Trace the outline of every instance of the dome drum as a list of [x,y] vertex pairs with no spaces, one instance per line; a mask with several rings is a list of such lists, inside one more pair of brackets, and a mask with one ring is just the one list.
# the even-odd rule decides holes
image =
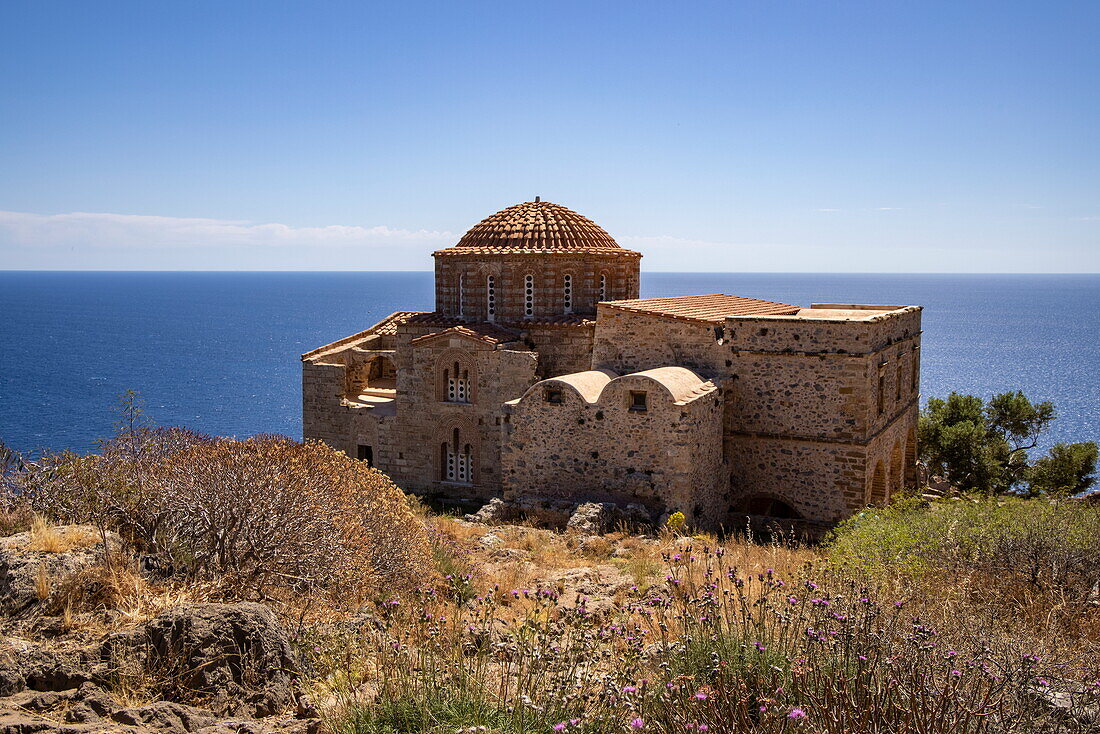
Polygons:
[[536,201],[510,207],[473,226],[456,246],[434,253],[436,268],[436,312],[470,321],[518,322],[527,319],[577,314],[593,315],[600,300],[630,299],[638,297],[640,253],[619,247],[611,237],[593,222],[559,205]]

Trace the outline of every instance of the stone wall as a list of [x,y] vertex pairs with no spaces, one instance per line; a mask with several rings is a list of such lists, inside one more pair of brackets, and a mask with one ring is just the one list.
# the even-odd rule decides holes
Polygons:
[[338,408],[344,398],[345,380],[345,369],[344,364],[303,362],[302,370],[303,418],[303,434],[305,438],[321,440],[339,450],[347,450],[349,431],[346,420],[346,414]]
[[752,501],[762,498],[777,500],[791,507],[800,518],[832,522],[842,519],[864,505],[863,498],[865,482],[866,447],[860,445],[793,440],[768,436],[734,435],[726,437],[726,457],[730,469],[728,509],[732,512],[747,511]]
[[590,369],[595,329],[595,324],[562,326],[529,324],[525,326],[524,336],[527,344],[538,353],[538,364],[537,375],[541,379]]
[[620,310],[608,305],[600,305],[598,313],[592,357],[592,368],[606,368],[623,374],[671,365],[683,366],[705,376],[720,376],[728,371],[727,356],[716,341],[715,326],[697,321],[669,318]]
[[[631,374],[610,381],[592,403],[565,381],[553,380],[538,383],[511,407],[503,455],[505,499],[541,498],[574,502],[595,501],[643,504],[655,515],[681,510],[695,527],[716,528],[722,522],[715,509],[723,506],[716,489],[724,477],[721,452],[721,407],[718,390],[711,386],[688,402],[677,401],[664,387],[646,376]],[[647,394],[647,410],[631,410],[632,391]],[[547,390],[556,390],[562,402],[548,401]]]
[[[500,427],[503,403],[521,394],[536,380],[537,354],[529,350],[504,348],[471,338],[445,336],[412,344],[404,326],[399,331],[397,401],[397,419],[390,434],[397,454],[388,465],[378,467],[391,475],[399,486],[410,491],[439,493],[464,498],[488,497],[500,492]],[[447,482],[443,477],[441,462],[441,445],[453,439],[455,428],[459,431],[461,445],[471,444],[473,453],[472,481],[465,483]],[[458,360],[470,374],[472,397],[469,403],[446,402],[441,385],[441,371]]]
[[[521,279],[531,261],[524,258],[437,256],[439,299],[446,306],[459,270],[482,277],[486,268],[498,268],[501,305],[494,336],[450,332],[436,320],[405,321],[392,335],[317,352],[303,363],[303,433],[356,456],[358,446],[370,446],[374,464],[407,490],[474,499],[501,494],[573,501],[641,502],[657,514],[680,509],[701,528],[726,524],[730,514],[772,507],[808,520],[836,522],[869,503],[881,503],[916,479],[916,427],[919,398],[920,308],[839,306],[804,310],[796,317],[755,316],[708,321],[621,310],[607,303],[598,307],[597,321],[544,318],[561,305],[553,285],[574,264],[588,269],[574,280],[576,310],[592,299],[600,260],[540,256],[536,274],[537,314],[544,321],[504,318],[507,312],[523,309]],[[396,368],[395,402],[382,410],[343,399],[364,386],[365,365],[383,355]],[[444,481],[444,444],[453,441],[457,429],[461,446],[471,445],[473,467],[468,482]],[[681,395],[638,373],[669,368],[693,370],[704,391]],[[472,377],[469,403],[447,402],[441,372],[457,361]],[[613,298],[636,296],[637,259],[614,257]],[[597,395],[583,395],[568,384],[573,373],[603,368],[624,376],[606,382]],[[651,402],[645,411],[630,410],[630,390],[647,392]],[[560,381],[563,402],[546,401],[545,388]]]

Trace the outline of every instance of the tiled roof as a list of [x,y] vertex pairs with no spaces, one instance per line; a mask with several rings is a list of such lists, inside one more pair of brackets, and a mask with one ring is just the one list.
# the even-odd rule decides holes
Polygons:
[[530,248],[518,246],[512,247],[456,247],[432,252],[433,256],[495,255],[563,255],[594,254],[602,256],[629,258],[641,258],[642,254],[636,251],[623,248],[616,249],[579,247],[565,248]]
[[384,319],[369,330],[372,334],[385,335],[393,335],[397,333],[397,326],[424,312],[399,311]]
[[454,247],[439,251],[434,255],[493,254],[567,254],[588,253],[640,257],[639,253],[621,248],[608,233],[592,221],[561,205],[536,200],[515,205],[502,210],[484,219],[469,230]]
[[441,317],[433,313],[423,313],[409,320],[410,323],[446,327],[439,331],[415,338],[409,343],[414,343],[449,331],[480,339],[490,343],[504,343],[514,341],[519,338],[519,332],[495,324],[483,322],[465,323],[452,319]]
[[409,344],[414,344],[448,334],[457,334],[477,339],[490,344],[498,344],[516,341],[520,336],[516,333],[506,329],[493,328],[491,324],[471,324],[469,325],[459,325],[447,327],[441,331],[431,333],[411,340]]
[[347,346],[375,335],[395,335],[398,325],[423,312],[401,311],[394,313],[367,329],[310,351],[302,355],[303,360],[309,359],[338,348]]
[[648,313],[681,319],[704,322],[721,323],[726,317],[758,316],[763,315],[794,315],[799,311],[799,307],[780,303],[721,294],[710,294],[676,297],[625,300],[605,302],[601,304],[617,309],[640,313]]

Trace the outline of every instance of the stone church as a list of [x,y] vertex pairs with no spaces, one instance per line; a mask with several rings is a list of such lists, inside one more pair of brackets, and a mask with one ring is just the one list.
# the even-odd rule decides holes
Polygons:
[[302,355],[304,438],[321,440],[377,467],[407,491],[449,498],[561,503],[605,502],[643,507],[653,519],[680,510],[695,527],[717,529],[745,515],[836,522],[915,482],[921,323],[920,306],[833,304],[794,305],[721,294],[639,299],[639,253],[622,247],[598,225],[566,207],[537,199],[506,208],[475,225],[452,247],[435,252],[435,311],[398,311],[368,329]]

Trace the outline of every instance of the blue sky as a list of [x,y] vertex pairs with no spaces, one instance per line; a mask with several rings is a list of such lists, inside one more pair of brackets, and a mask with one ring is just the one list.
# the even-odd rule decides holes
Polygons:
[[6,0],[0,11],[0,268],[139,269],[430,269],[430,250],[448,245],[484,215],[539,194],[595,219],[623,244],[644,251],[643,269],[684,271],[1099,272],[1100,252],[1100,2],[557,2],[523,3],[59,2]]

